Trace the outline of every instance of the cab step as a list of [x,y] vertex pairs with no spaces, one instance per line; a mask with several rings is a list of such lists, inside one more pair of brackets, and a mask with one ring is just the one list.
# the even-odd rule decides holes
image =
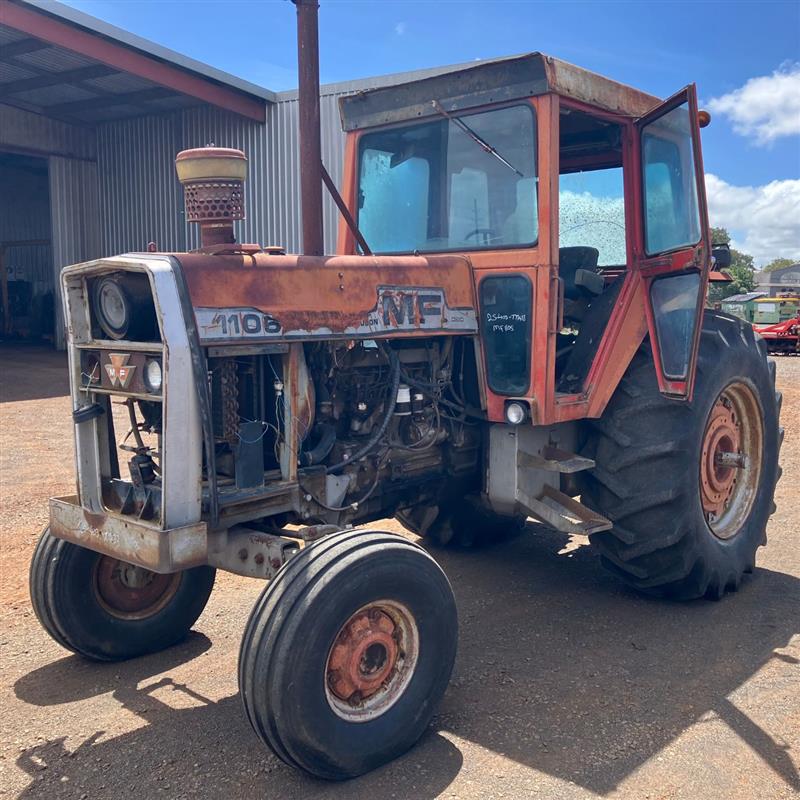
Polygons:
[[531,468],[566,474],[575,473],[580,471],[594,468],[595,464],[594,460],[569,452],[560,449],[554,446],[547,446],[542,449],[540,454],[534,454],[519,449],[517,462],[519,468]]
[[517,499],[530,515],[559,531],[570,534],[587,535],[607,530],[613,527],[613,523],[603,516],[593,511],[573,498],[546,484],[538,497],[532,497],[523,490],[518,488]]

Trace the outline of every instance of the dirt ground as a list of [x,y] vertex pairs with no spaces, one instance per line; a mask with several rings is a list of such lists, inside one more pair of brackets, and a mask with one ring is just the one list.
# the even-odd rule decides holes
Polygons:
[[758,567],[739,592],[719,602],[669,603],[638,597],[605,572],[585,542],[536,528],[509,543],[477,552],[434,552],[454,586],[460,612],[460,648],[453,681],[431,729],[408,755],[365,777],[341,785],[317,782],[288,768],[259,744],[242,713],[236,685],[237,649],[245,620],[261,588],[257,582],[221,574],[209,604],[187,642],[162,653],[121,664],[93,665],[61,649],[38,627],[27,597],[27,566],[38,534],[47,519],[47,497],[74,490],[70,410],[64,356],[36,348],[0,348],[0,542],[0,670],[0,798],[191,798],[460,798],[757,798],[764,800],[800,795],[800,358],[778,359],[778,384],[784,395],[783,476],[766,548],[759,551]]

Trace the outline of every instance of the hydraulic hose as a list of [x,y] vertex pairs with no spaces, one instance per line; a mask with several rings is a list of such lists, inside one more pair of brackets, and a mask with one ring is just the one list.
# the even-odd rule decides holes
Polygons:
[[400,359],[391,348],[387,348],[388,355],[391,365],[391,383],[386,411],[379,427],[370,437],[368,441],[361,447],[347,460],[328,467],[325,473],[332,474],[349,464],[358,461],[370,452],[376,446],[383,436],[390,422],[396,406],[398,389],[400,382]]

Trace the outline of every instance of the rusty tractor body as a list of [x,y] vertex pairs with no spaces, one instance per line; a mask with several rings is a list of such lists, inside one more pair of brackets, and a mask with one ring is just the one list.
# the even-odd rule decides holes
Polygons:
[[[641,590],[681,597],[720,596],[738,585],[762,542],[777,474],[779,404],[762,346],[747,324],[703,309],[711,257],[703,176],[698,109],[694,85],[665,101],[539,53],[481,64],[443,75],[346,97],[340,102],[346,147],[337,255],[321,254],[321,190],[330,183],[319,156],[315,4],[300,1],[301,129],[305,255],[235,242],[234,221],[242,217],[246,154],[218,147],[186,151],[176,160],[190,218],[201,227],[201,247],[190,253],[132,253],[66,268],[63,275],[76,439],[78,495],[51,501],[51,521],[32,565],[32,596],[42,624],[62,644],[91,658],[121,658],[164,647],[182,637],[201,612],[217,567],[270,581],[248,624],[240,658],[240,686],[248,715],[259,736],[287,762],[329,779],[359,774],[406,750],[420,736],[445,688],[455,653],[456,610],[447,580],[424,550],[397,536],[352,527],[392,516],[429,542],[471,545],[536,520],[567,534],[590,535],[608,568]],[[81,620],[53,569],[72,570],[77,593],[91,586],[93,617]],[[111,400],[126,405],[123,431]]]

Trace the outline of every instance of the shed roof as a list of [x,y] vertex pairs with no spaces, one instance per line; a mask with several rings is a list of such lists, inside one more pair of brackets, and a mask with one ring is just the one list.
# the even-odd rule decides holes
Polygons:
[[265,121],[266,103],[275,101],[275,93],[153,43],[57,2],[38,0],[0,0],[0,102],[73,122],[94,124],[108,120],[173,110],[203,103],[215,105],[256,120]]
[[745,303],[765,296],[766,292],[751,292],[749,293],[739,294],[725,298],[721,301],[723,304],[728,303]]
[[542,53],[535,52],[481,62],[397,85],[366,90],[339,99],[343,126],[346,131],[439,114],[430,101],[435,98],[446,112],[456,112],[487,104],[529,97],[551,92],[617,113],[633,117],[642,116],[661,103],[660,98]]

